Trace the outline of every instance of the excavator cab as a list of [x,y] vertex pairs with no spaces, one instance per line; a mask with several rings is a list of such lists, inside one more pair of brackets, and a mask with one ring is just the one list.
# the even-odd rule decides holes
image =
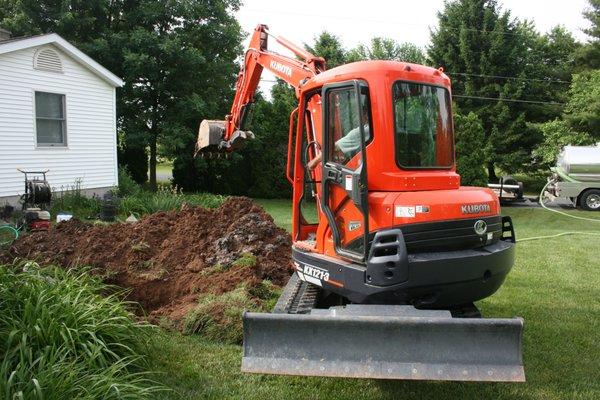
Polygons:
[[294,271],[272,313],[244,313],[243,372],[373,378],[491,381],[525,381],[521,348],[523,320],[482,318],[474,302],[492,295],[501,286],[514,263],[515,237],[511,219],[501,216],[498,198],[488,188],[462,187],[455,167],[450,80],[441,69],[393,61],[368,61],[349,64],[326,70],[323,61],[281,38],[275,38],[300,58],[288,58],[266,50],[265,25],[259,25],[251,42],[237,86],[231,114],[223,121],[202,122],[211,139],[199,141],[200,150],[216,146],[221,151],[232,151],[236,137],[251,137],[242,123],[264,67],[295,87],[299,103],[290,116],[286,174],[293,188],[292,219],[292,254]]

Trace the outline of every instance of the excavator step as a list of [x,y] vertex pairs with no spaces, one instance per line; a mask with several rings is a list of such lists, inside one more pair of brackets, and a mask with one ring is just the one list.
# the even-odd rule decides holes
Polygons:
[[522,319],[453,318],[449,310],[419,310],[411,306],[385,305],[353,305],[314,309],[307,314],[271,313],[245,313],[243,317],[244,331],[244,351],[241,371],[256,373],[315,376],[390,379],[525,382],[522,358]]

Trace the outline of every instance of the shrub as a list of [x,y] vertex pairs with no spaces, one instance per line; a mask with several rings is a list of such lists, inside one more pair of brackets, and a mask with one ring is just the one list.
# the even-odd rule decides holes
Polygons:
[[76,180],[72,186],[64,188],[64,186],[59,193],[54,193],[50,211],[53,216],[60,212],[69,212],[80,218],[85,218],[97,215],[101,209],[101,200],[95,197],[88,197],[81,191],[81,180]]
[[542,169],[547,169],[555,164],[558,155],[562,148],[567,145],[580,145],[593,144],[594,140],[588,134],[584,133],[575,132],[570,129],[568,123],[562,120],[557,119],[552,121],[533,125],[534,128],[539,130],[543,136],[543,141],[532,153],[535,164]]
[[125,167],[120,167],[118,173],[118,178],[119,182],[118,187],[118,196],[122,197],[136,195],[140,193],[142,189],[140,185],[132,178]]
[[121,293],[108,294],[109,287],[81,272],[77,273],[53,267],[41,269],[34,263],[23,263],[18,265],[0,266],[0,352],[2,359],[0,366],[0,391],[6,399],[121,399],[126,398],[137,399],[150,398],[159,388],[152,385],[143,370],[145,363],[146,340],[150,327],[136,323],[119,298]]
[[485,158],[483,146],[485,141],[485,133],[480,119],[475,113],[471,112],[466,116],[458,114],[455,116],[456,136],[457,171],[461,177],[461,184],[469,186],[486,186],[487,182],[487,178],[484,167],[484,162]]
[[126,143],[122,140],[120,140],[118,151],[118,155],[119,165],[127,169],[129,172],[133,180],[139,184],[142,184],[146,182],[148,178],[148,154],[146,148],[143,144],[130,144]]

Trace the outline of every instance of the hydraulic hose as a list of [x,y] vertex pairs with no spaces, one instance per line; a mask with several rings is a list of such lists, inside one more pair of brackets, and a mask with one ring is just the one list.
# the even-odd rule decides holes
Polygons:
[[[558,234],[542,236],[532,237],[528,237],[520,239],[517,239],[517,242],[532,241],[532,240],[547,239],[570,235],[579,235],[600,236],[600,233],[596,232],[576,231],[569,231],[565,232],[559,233]],[[539,198],[539,202],[542,208],[548,211],[560,214],[564,216],[576,219],[594,222],[600,222],[600,219],[589,218],[572,215],[558,210],[551,209],[544,204],[544,197],[543,195],[546,189],[551,182],[552,181],[548,181],[541,191]]]

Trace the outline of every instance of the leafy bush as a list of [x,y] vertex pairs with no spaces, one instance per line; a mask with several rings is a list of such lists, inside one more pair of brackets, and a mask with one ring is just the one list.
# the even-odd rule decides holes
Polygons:
[[145,145],[141,143],[125,143],[126,139],[132,139],[128,136],[135,136],[133,135],[129,135],[120,134],[119,140],[118,155],[119,165],[128,170],[130,175],[135,182],[139,184],[142,184],[146,182],[148,178],[148,154]]
[[117,195],[121,197],[136,195],[141,192],[142,188],[130,175],[125,167],[120,167],[118,173],[118,178],[119,182]]
[[459,114],[455,115],[457,170],[461,177],[461,184],[471,186],[486,186],[487,182],[487,176],[485,172],[484,165],[485,156],[483,146],[485,142],[485,133],[480,119],[475,113],[471,112],[465,116]]
[[556,120],[534,125],[534,128],[539,130],[543,136],[543,141],[532,153],[536,165],[542,169],[547,169],[555,164],[558,155],[561,149],[567,145],[581,145],[592,144],[594,141],[588,134],[584,133],[575,132],[570,129],[569,124],[565,121],[556,119]]
[[593,137],[596,141],[600,140],[600,69],[597,69],[573,75],[572,83],[569,92],[570,98],[564,109],[564,118],[573,130],[586,133]]
[[94,197],[87,197],[83,192],[81,188],[81,181],[77,180],[71,187],[61,188],[61,191],[53,194],[53,197],[50,211],[53,216],[61,212],[69,212],[78,217],[84,218],[97,215],[101,209],[101,199]]
[[0,379],[0,391],[5,399],[136,399],[151,398],[160,388],[154,386],[143,371],[145,364],[146,339],[150,328],[134,321],[133,316],[119,299],[120,293],[106,295],[110,288],[84,273],[77,273],[52,267],[41,269],[34,263],[22,263],[16,265],[0,266]]
[[[194,158],[190,153],[180,152],[174,160],[173,171],[173,182],[188,191],[205,191],[227,195],[241,195],[264,198],[290,198],[291,188],[285,176],[289,127],[289,115],[297,104],[294,91],[281,81],[272,87],[272,101],[267,101],[258,93],[248,118],[246,129],[255,133],[256,138],[246,142],[240,151],[229,154],[227,158]],[[194,142],[190,142],[187,148],[192,149]]]

